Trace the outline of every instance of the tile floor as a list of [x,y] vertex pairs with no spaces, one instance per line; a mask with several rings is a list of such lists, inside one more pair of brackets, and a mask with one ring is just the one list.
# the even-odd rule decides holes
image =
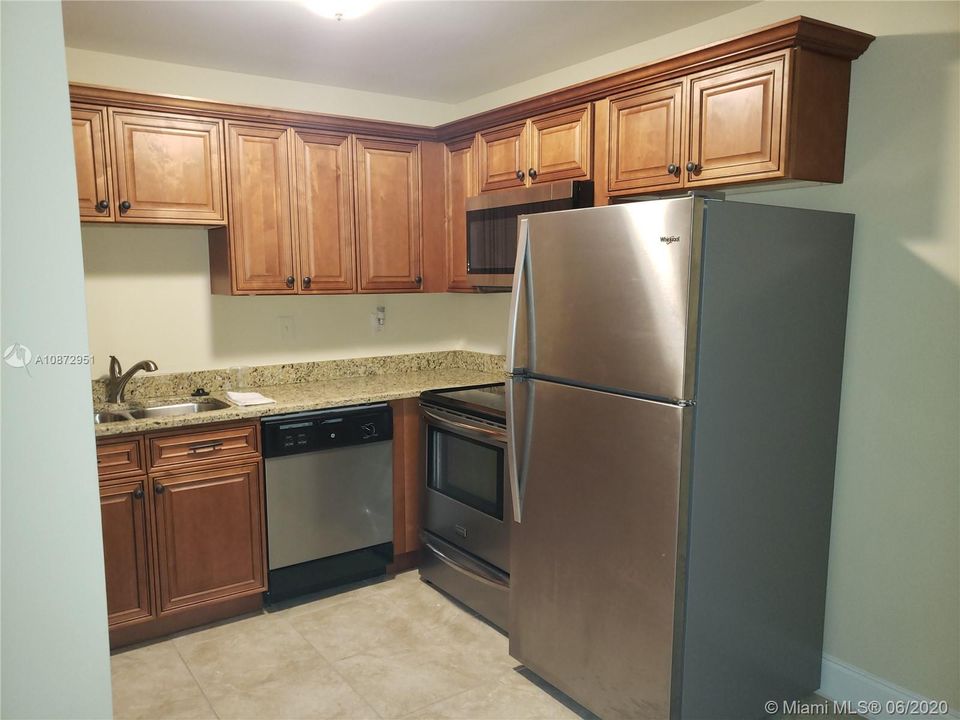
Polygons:
[[523,670],[509,655],[507,637],[420,580],[415,570],[398,576],[270,612],[177,635],[164,641],[115,653],[112,658],[114,712],[116,718],[248,718],[256,720],[310,718],[376,719],[381,718],[468,718],[472,719],[592,717],[588,712]]
[[160,642],[114,653],[112,660],[114,714],[119,719],[228,718],[258,720],[331,719],[372,720],[397,718],[479,720],[594,718],[588,711],[529,673],[508,655],[508,638],[459,605],[419,580],[416,570],[324,596],[317,596],[273,611],[182,633]]

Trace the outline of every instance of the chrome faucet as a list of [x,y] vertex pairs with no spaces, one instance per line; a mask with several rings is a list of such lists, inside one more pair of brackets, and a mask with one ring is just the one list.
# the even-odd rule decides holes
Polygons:
[[156,363],[150,360],[144,360],[135,364],[122,374],[121,365],[116,356],[110,356],[109,377],[107,383],[107,403],[118,403],[123,402],[125,389],[128,382],[138,371],[155,372],[158,368]]

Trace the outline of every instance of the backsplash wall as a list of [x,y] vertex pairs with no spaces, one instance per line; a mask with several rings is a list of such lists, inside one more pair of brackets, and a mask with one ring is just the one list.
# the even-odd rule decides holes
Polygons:
[[[509,294],[485,295],[460,294],[231,297],[210,295],[207,235],[205,228],[145,226],[130,227],[84,224],[82,229],[90,351],[94,356],[91,377],[99,377],[108,371],[109,355],[117,355],[124,367],[142,359],[154,359],[162,373],[231,367],[459,349],[500,354],[504,352]],[[375,333],[370,316],[379,304],[387,307],[384,330]]]

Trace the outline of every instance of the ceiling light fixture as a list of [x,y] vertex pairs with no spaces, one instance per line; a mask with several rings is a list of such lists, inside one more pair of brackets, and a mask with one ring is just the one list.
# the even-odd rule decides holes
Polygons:
[[369,12],[379,4],[378,0],[303,0],[306,7],[321,16],[339,21],[356,18]]

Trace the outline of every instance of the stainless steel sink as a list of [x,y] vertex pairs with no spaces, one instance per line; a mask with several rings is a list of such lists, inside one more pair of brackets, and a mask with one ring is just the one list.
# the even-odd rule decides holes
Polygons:
[[132,419],[127,413],[121,413],[104,411],[94,413],[94,420],[95,424],[99,424],[115,422]]
[[134,419],[141,419],[158,417],[186,415],[217,410],[230,407],[228,403],[212,398],[206,398],[188,402],[172,403],[152,405],[148,405],[144,407],[117,411],[102,411],[94,414],[94,423],[98,424],[115,422]]
[[127,411],[132,418],[138,419],[193,414],[226,408],[230,405],[222,401],[210,398],[196,401],[170,404],[148,406]]

